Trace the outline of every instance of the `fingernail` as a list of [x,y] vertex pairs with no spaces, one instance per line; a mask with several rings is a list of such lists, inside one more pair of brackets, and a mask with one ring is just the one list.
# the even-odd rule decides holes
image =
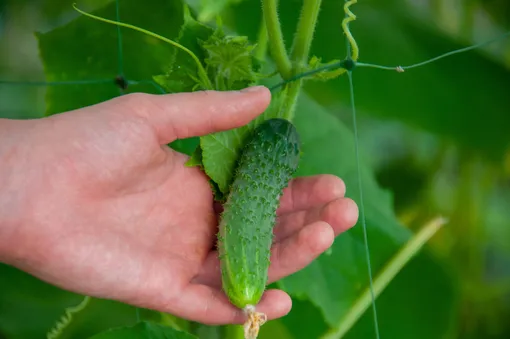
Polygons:
[[264,86],[260,85],[258,86],[254,86],[245,88],[240,91],[240,92],[247,93],[256,92],[261,90],[266,87]]

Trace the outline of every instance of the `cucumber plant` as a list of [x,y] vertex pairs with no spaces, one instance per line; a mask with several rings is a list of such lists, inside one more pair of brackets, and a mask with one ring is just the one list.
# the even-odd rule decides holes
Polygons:
[[[273,100],[269,108],[259,117],[244,127],[201,137],[199,144],[187,164],[191,166],[200,166],[208,176],[217,200],[224,203],[226,207],[219,226],[218,241],[224,291],[234,305],[244,310],[247,316],[245,327],[245,338],[256,338],[260,325],[265,322],[265,315],[256,312],[256,305],[264,291],[269,263],[270,240],[278,200],[282,191],[297,167],[298,151],[289,159],[289,150],[284,151],[283,162],[296,161],[294,166],[282,167],[283,163],[270,162],[278,147],[274,144],[269,152],[260,139],[270,131],[271,124],[284,121],[291,127],[298,97],[304,81],[311,79],[327,81],[345,74],[349,77],[352,111],[356,123],[352,76],[352,71],[359,67],[379,68],[401,73],[453,54],[479,48],[482,44],[447,53],[415,65],[391,67],[359,62],[359,47],[348,25],[357,18],[350,8],[357,0],[345,1],[344,10],[345,16],[341,24],[347,43],[347,56],[342,60],[333,60],[323,63],[317,56],[310,56],[309,52],[321,6],[321,1],[304,0],[290,53],[288,54],[283,40],[277,12],[277,1],[261,1],[264,23],[263,30],[267,35],[267,42],[276,70],[268,76],[280,75],[282,82],[272,86]],[[191,91],[212,89],[219,90],[241,89],[261,82],[269,75],[259,73],[260,61],[255,55],[265,52],[265,46],[251,45],[245,36],[226,36],[218,18],[216,28],[196,21],[186,7],[183,28],[177,42],[132,25],[88,14],[75,7],[82,14],[101,21],[139,31],[165,41],[178,48],[166,73],[154,77],[155,82],[167,92]],[[378,337],[377,314],[375,304],[376,294],[373,283],[363,200],[360,204],[361,225],[364,235],[371,301],[374,315],[375,332]],[[440,218],[425,230],[429,235],[412,246],[420,247],[439,227],[447,221]],[[287,146],[296,145],[297,132],[292,127]],[[360,168],[358,159],[358,190],[362,191]],[[354,125],[356,158],[358,158],[357,129]],[[397,267],[402,267],[411,256],[398,261]],[[262,171],[263,159],[268,162]],[[220,164],[217,160],[218,156],[224,160]],[[229,146],[218,149],[218,144]],[[190,37],[199,37],[195,42]],[[507,33],[496,40],[506,37]]]
[[[201,137],[187,166],[200,166],[210,178],[210,183],[217,200],[224,203],[226,207],[219,225],[218,242],[221,258],[223,286],[232,303],[247,312],[246,337],[256,337],[259,327],[265,320],[264,315],[256,312],[256,305],[265,288],[271,235],[279,195],[297,167],[299,158],[298,136],[293,124],[297,101],[304,81],[312,79],[319,80],[330,80],[346,74],[350,79],[352,96],[352,71],[357,67],[376,67],[400,72],[422,65],[387,67],[358,62],[359,49],[348,25],[357,18],[349,8],[357,1],[346,1],[344,8],[345,18],[341,23],[348,42],[348,56],[342,60],[334,60],[322,63],[319,57],[309,55],[310,48],[322,1],[304,0],[294,39],[289,54],[283,40],[277,10],[277,1],[261,1],[264,23],[259,43],[253,45],[246,37],[225,34],[221,20],[217,20],[216,25],[207,25],[196,20],[187,7],[184,12],[184,23],[178,38],[174,41],[138,27],[88,14],[76,8],[84,15],[122,27],[134,29],[171,44],[175,49],[166,71],[154,77],[153,86],[163,92],[179,92],[209,89],[224,90],[240,89],[260,83],[276,75],[283,81],[271,87],[273,99],[269,108],[258,118],[246,126],[234,130]],[[275,66],[274,72],[267,74],[261,73],[261,60],[268,48]],[[370,301],[373,306],[380,289],[371,289]],[[210,17],[216,7],[210,6],[208,11],[198,15],[203,18]],[[360,318],[365,303],[350,320]],[[361,199],[361,218],[365,218]],[[365,221],[361,221],[366,240]],[[400,267],[410,258],[400,260]],[[228,145],[224,148],[218,148],[218,144]],[[370,263],[369,274],[371,280]]]

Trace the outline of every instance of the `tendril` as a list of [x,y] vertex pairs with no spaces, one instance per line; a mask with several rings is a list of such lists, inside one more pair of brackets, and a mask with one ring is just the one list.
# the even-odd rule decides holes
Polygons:
[[85,309],[88,304],[89,304],[90,298],[89,296],[85,296],[81,303],[76,306],[69,307],[65,309],[65,313],[56,323],[53,329],[47,333],[47,339],[56,339],[61,336],[64,330],[69,326],[73,319],[73,314],[76,314]]
[[356,62],[359,57],[359,49],[357,44],[351,32],[350,33],[349,23],[356,20],[356,15],[350,10],[350,6],[357,3],[357,0],[349,0],[344,5],[344,10],[346,15],[342,22],[342,27],[345,35],[348,40],[351,47],[351,59]]
[[81,14],[100,21],[111,24],[124,27],[135,30],[163,41],[169,44],[182,50],[192,57],[196,64],[198,69],[198,73],[203,83],[203,86],[207,89],[213,89],[212,85],[202,64],[196,55],[192,51],[180,44],[172,40],[155,33],[139,27],[117,21],[111,20],[94,15],[83,11],[77,8],[76,4],[73,4],[73,8]]

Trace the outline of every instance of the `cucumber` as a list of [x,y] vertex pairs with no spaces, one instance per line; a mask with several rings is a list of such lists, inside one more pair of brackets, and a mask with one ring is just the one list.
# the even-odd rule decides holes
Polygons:
[[276,212],[283,189],[287,186],[298,166],[300,155],[300,140],[297,130],[291,122],[285,119],[274,118],[266,120],[259,124],[248,138],[240,154],[234,176],[220,221],[218,236],[218,244],[223,288],[231,303],[241,309],[252,310],[258,303],[266,287],[274,225],[276,220]]

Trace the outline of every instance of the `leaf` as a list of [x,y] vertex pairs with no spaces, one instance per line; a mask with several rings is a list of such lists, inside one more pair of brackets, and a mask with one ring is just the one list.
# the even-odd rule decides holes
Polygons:
[[239,3],[244,0],[200,0],[201,6],[198,20],[206,22],[212,20],[215,16],[220,15],[222,11],[229,7],[231,5]]
[[207,174],[218,186],[220,190],[224,195],[228,195],[230,185],[238,158],[246,137],[260,123],[265,120],[270,118],[281,117],[282,114],[280,109],[282,101],[285,96],[286,92],[282,91],[274,95],[269,107],[259,116],[248,124],[242,127],[226,131],[216,133],[201,137],[200,144],[202,151],[202,162]]
[[[408,337],[408,332],[397,331],[402,325],[401,319],[405,317],[409,323],[409,328],[419,329],[412,338],[436,338],[449,331],[451,318],[447,316],[454,306],[452,281],[443,267],[426,253],[422,251],[390,285],[377,302],[378,310],[382,320],[379,324],[381,333],[392,333],[391,338],[401,338]],[[321,310],[327,324],[332,327],[336,327],[356,299],[368,285],[368,279],[362,226],[359,221],[356,226],[338,237],[333,245],[331,254],[321,256],[306,268],[280,281],[280,286],[296,298],[310,301]],[[327,173],[338,175],[346,182],[347,196],[360,203],[357,187],[357,177],[353,134],[344,124],[304,94],[299,100],[295,123],[303,142],[303,155],[296,176],[303,176]],[[383,268],[386,263],[410,237],[410,232],[399,224],[392,211],[392,202],[390,194],[379,187],[370,169],[362,163],[361,175],[370,252],[371,265],[374,276]],[[364,316],[364,321],[357,338],[373,338],[373,322],[370,308]],[[418,307],[442,310],[434,312],[423,313],[421,317],[416,317],[407,310],[412,308],[419,312]],[[412,278],[412,288],[408,287]]]
[[202,167],[202,149],[199,147],[197,147],[189,159],[186,163],[186,166],[192,167],[194,166],[198,166]]
[[[0,264],[0,338],[19,339],[35,339],[46,338],[46,334],[63,315],[65,308],[79,304],[82,300],[83,296],[66,291],[40,280],[29,274],[8,265]],[[103,331],[114,326],[122,326],[131,324],[135,316],[135,310],[132,306],[108,300],[92,299],[86,308],[78,314],[74,315],[71,324],[65,329],[61,339],[85,338],[98,332]]]
[[[119,90],[113,81],[119,72],[119,62],[117,46],[117,26],[100,22],[84,16],[80,16],[68,23],[46,33],[38,33],[39,49],[47,81],[103,80],[103,83],[56,86],[48,87],[46,96],[47,114],[54,114],[79,108],[110,99],[119,95]],[[143,81],[142,83],[129,86],[127,92],[138,91],[152,93],[160,93],[151,83],[153,74],[160,74],[175,52],[175,47],[134,30],[122,28],[122,65],[124,75],[127,80]],[[144,28],[171,39],[177,37],[183,22],[183,2],[178,0],[146,0],[141,7],[137,1],[120,1],[120,21]],[[115,1],[110,3],[92,14],[115,20]]]
[[[309,78],[317,80],[325,80],[323,81],[331,80],[345,73],[345,69],[341,68],[335,68],[337,69],[323,71],[318,73],[314,74]],[[333,60],[326,63],[322,63],[320,57],[314,56],[309,60],[308,71],[315,70],[319,68],[327,66],[338,63],[341,60]]]
[[[250,44],[246,37],[230,36],[225,35],[221,27],[214,29],[196,21],[191,15],[189,10],[185,10],[185,21],[177,42],[192,51],[207,69],[210,80],[216,90],[238,90],[250,86],[258,79],[257,71],[259,64],[251,54],[255,46]],[[179,50],[169,64],[165,74],[154,77],[155,81],[170,92],[187,92],[206,89],[199,81],[196,64],[186,52]]]
[[141,322],[133,326],[114,329],[90,337],[90,339],[140,339],[195,339],[199,338],[192,335],[172,328],[148,322]]
[[258,66],[252,53],[256,45],[249,44],[247,37],[239,36],[225,36],[221,30],[217,30],[208,40],[201,43],[202,48],[206,49],[207,55],[205,61],[212,72],[211,81],[216,84],[215,88],[218,90],[238,90],[251,86],[257,79],[256,70],[253,68]]
[[[325,322],[321,311],[308,300],[301,300],[293,297],[292,304],[292,308],[288,315],[280,319],[281,324],[290,333],[292,333],[292,338],[320,338],[322,334],[328,330],[328,326]],[[271,324],[272,321],[270,321],[261,328],[264,334],[268,331],[263,327]],[[278,338],[275,336],[271,337],[269,335],[267,338]],[[265,339],[262,335],[261,339]]]
[[[192,154],[191,156],[186,163],[186,166],[192,167],[197,166],[201,168],[203,171],[204,167],[202,161],[202,148],[198,146]],[[214,181],[210,180],[208,180],[214,195],[214,199],[219,202],[223,202],[225,198],[218,186]]]
[[[188,53],[180,49],[176,49],[175,53],[166,66],[166,70],[164,74],[154,76],[153,79],[170,93],[183,92],[189,92],[203,89],[200,85],[196,62],[191,57]],[[204,61],[206,54],[200,44],[200,40],[207,40],[214,33],[214,29],[196,21],[192,16],[187,6],[184,12],[184,23],[180,31],[178,39],[176,41],[194,53],[201,62],[205,65]]]
[[199,137],[193,137],[189,138],[183,139],[178,139],[169,144],[169,146],[173,148],[174,150],[185,154],[191,156],[196,149],[199,145]]
[[[510,86],[510,70],[503,63],[493,60],[480,50],[457,55],[401,73],[359,67],[353,71],[356,101],[360,114],[380,118],[386,121],[399,121],[411,127],[426,131],[464,148],[477,151],[488,158],[500,161],[510,146],[510,140],[506,126],[510,126],[510,102],[507,91]],[[374,63],[392,66],[413,64],[465,46],[437,29],[434,16],[427,16],[428,20],[418,19],[406,3],[398,0],[359,2],[350,8],[358,18],[349,26],[360,48],[360,62]],[[344,37],[339,23],[344,14],[342,1],[323,0],[319,20],[310,53],[326,60],[343,58],[346,54]],[[233,7],[233,14],[224,18],[224,23],[239,33],[253,39],[257,37],[261,14],[258,2],[247,1]],[[310,82],[306,87],[306,92],[326,106],[345,104],[348,93],[348,82],[343,76],[327,82]],[[292,41],[297,21],[296,4],[291,1],[281,1],[279,5],[284,41]],[[488,46],[502,50],[510,43],[508,38]],[[480,41],[494,37],[490,31],[482,32],[485,37],[476,40]]]

